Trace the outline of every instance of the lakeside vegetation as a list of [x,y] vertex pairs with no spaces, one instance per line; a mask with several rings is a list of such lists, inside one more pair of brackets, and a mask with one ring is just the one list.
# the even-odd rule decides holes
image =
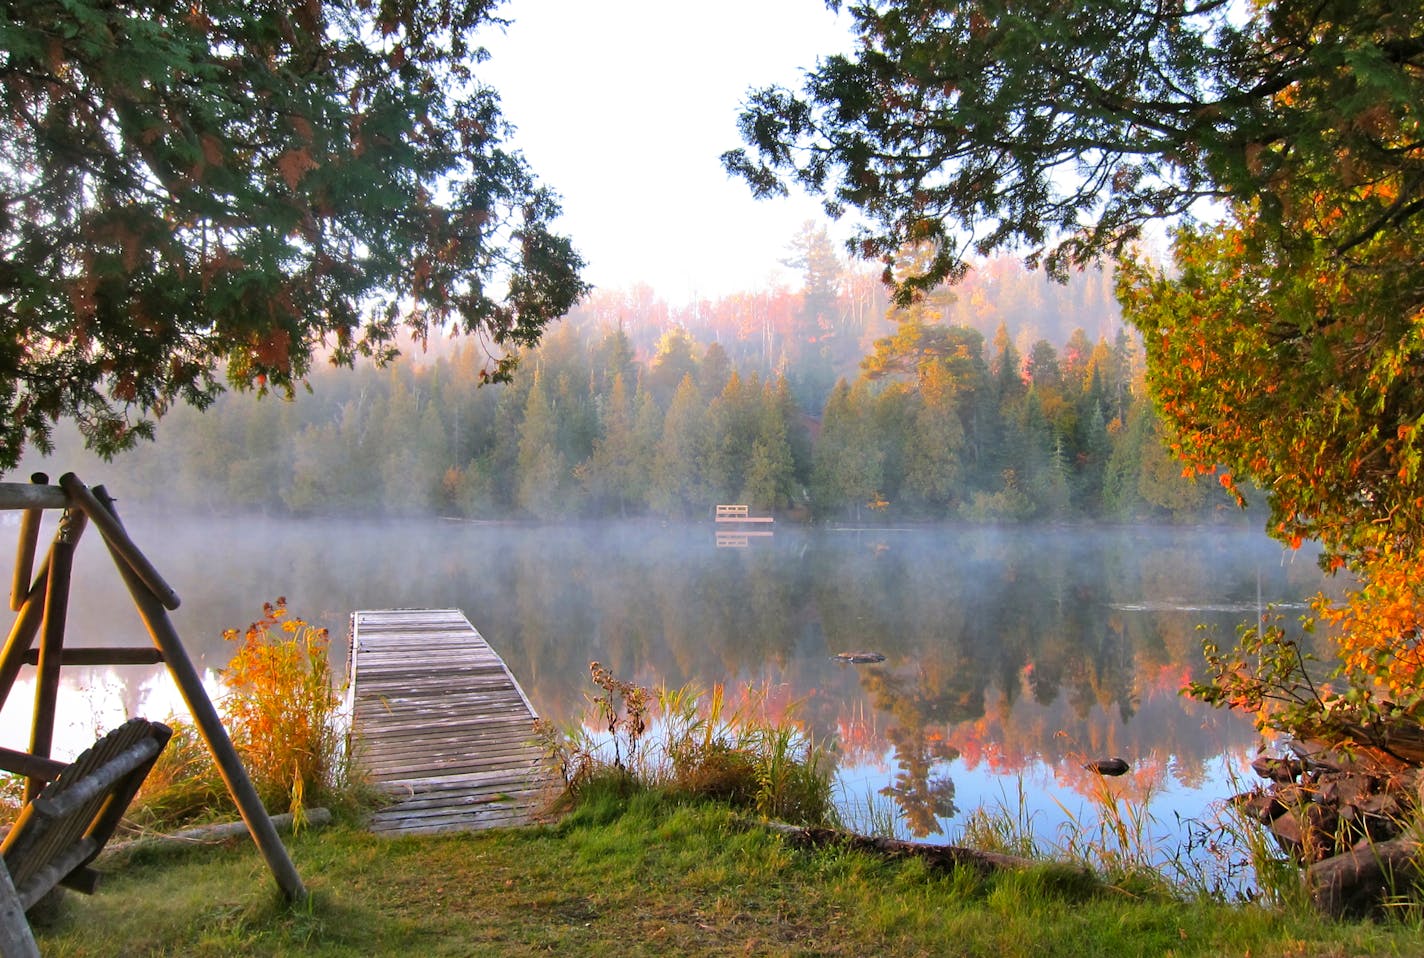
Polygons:
[[1335,923],[1293,908],[1242,907],[1172,897],[1085,880],[1053,866],[981,877],[965,870],[935,875],[916,862],[889,862],[831,848],[814,851],[791,850],[780,836],[740,824],[726,806],[676,802],[645,794],[626,800],[607,794],[590,800],[554,827],[390,840],[347,825],[303,832],[290,842],[293,859],[314,894],[309,906],[282,906],[249,840],[136,858],[115,869],[99,896],[71,899],[38,936],[47,956],[78,958],[180,954],[188,956],[308,955],[312,956],[605,954],[650,955],[1156,955],[1350,956],[1415,954],[1421,929],[1416,919],[1382,923]]
[[[630,955],[922,955],[1403,955],[1415,949],[1422,919],[1415,907],[1397,907],[1386,922],[1329,922],[1306,908],[1290,866],[1258,870],[1253,905],[1237,905],[1193,876],[1152,867],[1138,809],[1122,808],[1103,791],[1102,821],[1076,823],[1066,846],[1056,847],[1008,809],[984,809],[969,818],[956,842],[994,853],[1033,856],[1022,866],[987,870],[869,854],[834,843],[811,849],[761,824],[770,819],[817,823],[837,821],[824,764],[792,715],[770,721],[746,706],[729,709],[719,689],[650,692],[593,665],[589,715],[561,731],[546,725],[542,732],[567,786],[544,824],[522,829],[391,839],[364,831],[360,809],[373,798],[354,776],[311,793],[338,802],[338,825],[300,830],[287,842],[312,898],[286,904],[247,837],[178,846],[140,843],[109,852],[100,864],[110,876],[96,897],[67,896],[32,915],[44,954],[56,956],[403,955],[598,953],[614,948]],[[278,704],[321,667],[283,668],[309,636],[279,603],[249,630],[234,661],[252,670],[254,639],[268,665],[254,671],[287,681],[253,683],[240,708],[278,717],[261,738],[262,767],[281,767],[274,755],[312,718]],[[151,809],[176,783],[162,778],[148,787],[139,807]],[[339,768],[335,754],[307,755],[311,767]],[[333,738],[319,730],[302,748],[330,747]],[[871,815],[860,827],[887,830],[891,821]]]
[[[176,851],[139,844],[107,856],[113,879],[95,898],[72,897],[35,917],[42,946],[50,955],[393,955],[417,948],[427,954],[594,952],[613,947],[631,954],[1122,954],[1385,955],[1410,953],[1422,922],[1416,906],[1399,903],[1387,923],[1330,923],[1307,911],[1294,870],[1246,825],[1213,834],[1212,841],[1238,841],[1257,867],[1249,907],[1203,876],[1155,863],[1140,807],[1102,790],[1096,820],[1073,822],[1069,835],[1037,836],[1013,808],[980,809],[952,840],[984,851],[1031,856],[1032,863],[991,872],[865,855],[835,843],[812,851],[759,822],[837,823],[827,764],[791,710],[770,717],[753,703],[730,706],[720,688],[648,691],[593,663],[590,713],[560,729],[544,725],[545,748],[564,774],[562,802],[551,795],[550,824],[524,829],[440,837],[378,838],[360,828],[361,808],[373,800],[355,766],[342,762],[322,639],[278,600],[244,633],[230,633],[238,647],[228,671],[236,692],[222,705],[272,810],[301,807],[307,797],[336,803],[340,823],[331,829],[298,831],[292,855],[314,895],[306,904],[282,905],[261,860],[246,838]],[[218,800],[173,813],[172,792],[189,795],[207,776],[155,775],[138,804],[138,817],[156,829],[213,814]],[[887,802],[852,824],[864,832],[891,832],[896,814]],[[171,755],[180,765],[193,761],[192,749]]]

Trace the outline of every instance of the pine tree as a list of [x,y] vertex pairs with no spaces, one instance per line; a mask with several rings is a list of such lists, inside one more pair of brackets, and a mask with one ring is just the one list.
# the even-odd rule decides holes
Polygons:
[[496,93],[476,77],[480,30],[497,26],[493,3],[176,4],[151,0],[36,0],[8,6],[0,27],[0,93],[8,123],[0,131],[0,245],[8,268],[0,271],[0,468],[11,468],[27,442],[45,448],[54,421],[73,418],[91,447],[108,456],[153,433],[153,418],[180,402],[206,409],[224,386],[293,395],[321,356],[348,365],[360,355],[389,360],[400,329],[424,340],[434,326],[452,325],[494,343],[486,376],[507,377],[517,347],[531,344],[587,290],[572,245],[550,229],[559,205],[509,146]]
[[748,462],[744,471],[744,485],[739,499],[758,511],[778,510],[787,506],[795,492],[794,462],[787,427],[778,393],[769,383],[762,387],[757,413],[756,434],[751,447]]
[[690,374],[685,376],[674,395],[663,423],[662,435],[656,451],[648,497],[650,507],[655,513],[675,517],[705,514],[710,509],[709,494],[702,475],[705,467],[708,423],[704,403]]
[[541,378],[535,378],[529,393],[518,444],[516,502],[521,509],[537,518],[550,519],[565,516],[569,512],[565,487],[567,483],[567,464],[558,446],[558,427]]
[[872,427],[871,398],[867,387],[862,381],[854,389],[841,379],[829,395],[823,414],[821,434],[814,451],[811,490],[814,507],[819,514],[828,515],[850,510],[857,520],[861,517],[863,505],[875,500],[884,482],[883,468],[884,452]]
[[931,365],[922,378],[919,391],[920,402],[914,419],[914,434],[906,455],[905,490],[929,508],[931,515],[943,516],[948,513],[954,498],[961,493],[962,472],[961,457],[965,436],[956,402],[957,395],[956,384],[948,369],[941,365]]
[[597,512],[615,511],[621,516],[627,516],[631,504],[641,504],[645,497],[648,462],[642,458],[635,429],[634,409],[621,373],[613,381],[611,390],[602,405],[602,434],[594,443],[592,455],[576,470]]

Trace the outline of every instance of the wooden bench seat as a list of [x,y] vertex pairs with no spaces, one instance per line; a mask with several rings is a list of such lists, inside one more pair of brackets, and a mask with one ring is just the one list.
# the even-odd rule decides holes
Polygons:
[[[98,884],[98,874],[88,867],[108,841],[172,733],[166,725],[134,718],[103,737],[68,765],[6,749],[0,749],[0,767],[49,782],[24,806],[0,848],[10,888],[0,881],[0,898],[14,896],[11,902],[0,901],[0,922],[13,926],[16,905],[22,915],[59,884],[90,894]],[[9,942],[12,931],[22,940],[19,930],[10,927],[0,932],[0,942]]]

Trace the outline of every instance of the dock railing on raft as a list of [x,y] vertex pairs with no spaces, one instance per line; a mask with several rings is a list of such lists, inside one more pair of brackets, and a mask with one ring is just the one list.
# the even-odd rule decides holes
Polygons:
[[[29,754],[41,759],[51,758],[61,666],[165,664],[189,709],[196,729],[208,747],[248,829],[283,893],[292,901],[305,900],[307,892],[231,741],[167,612],[179,608],[179,597],[129,537],[104,486],[88,488],[71,472],[61,477],[58,485],[50,485],[46,474],[36,473],[29,484],[0,482],[0,510],[22,511],[10,606],[16,617],[0,655],[0,708],[4,705],[24,664],[37,667]],[[100,533],[154,646],[139,648],[64,648],[64,635],[75,548],[82,533],[90,522]],[[36,572],[34,565],[42,515],[47,508],[63,510],[50,551]],[[25,799],[30,801],[41,782],[29,779]]]

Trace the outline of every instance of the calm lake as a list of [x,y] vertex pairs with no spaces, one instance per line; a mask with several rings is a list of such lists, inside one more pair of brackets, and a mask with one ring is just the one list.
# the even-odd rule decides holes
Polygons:
[[[258,618],[263,601],[286,595],[292,612],[331,629],[334,657],[344,661],[348,615],[357,608],[460,608],[503,657],[543,716],[563,721],[582,713],[591,659],[642,685],[725,684],[733,700],[746,688],[764,689],[775,707],[792,705],[818,738],[837,743],[841,802],[855,817],[872,801],[898,810],[904,836],[956,836],[966,813],[985,803],[1019,808],[1048,839],[1066,815],[1080,815],[1095,778],[1080,767],[1088,759],[1123,756],[1134,770],[1114,785],[1128,795],[1151,797],[1151,813],[1173,831],[1177,817],[1202,818],[1212,800],[1237,791],[1258,740],[1249,723],[1182,699],[1178,689],[1200,669],[1203,627],[1225,642],[1270,603],[1293,619],[1324,582],[1310,554],[1284,551],[1260,532],[1245,530],[933,527],[910,530],[838,530],[785,527],[742,548],[719,547],[711,524],[610,523],[555,527],[437,521],[210,519],[186,523],[137,515],[126,517],[130,532],[184,600],[173,619],[199,665],[219,669],[229,655],[220,633]],[[162,718],[174,700],[155,668],[69,671],[63,717],[81,745],[122,711]],[[81,541],[68,636],[69,644],[144,645],[148,641],[95,532]],[[0,717],[0,743],[24,742],[32,691],[28,669]],[[860,649],[884,654],[881,665],[844,665],[833,654]]]

